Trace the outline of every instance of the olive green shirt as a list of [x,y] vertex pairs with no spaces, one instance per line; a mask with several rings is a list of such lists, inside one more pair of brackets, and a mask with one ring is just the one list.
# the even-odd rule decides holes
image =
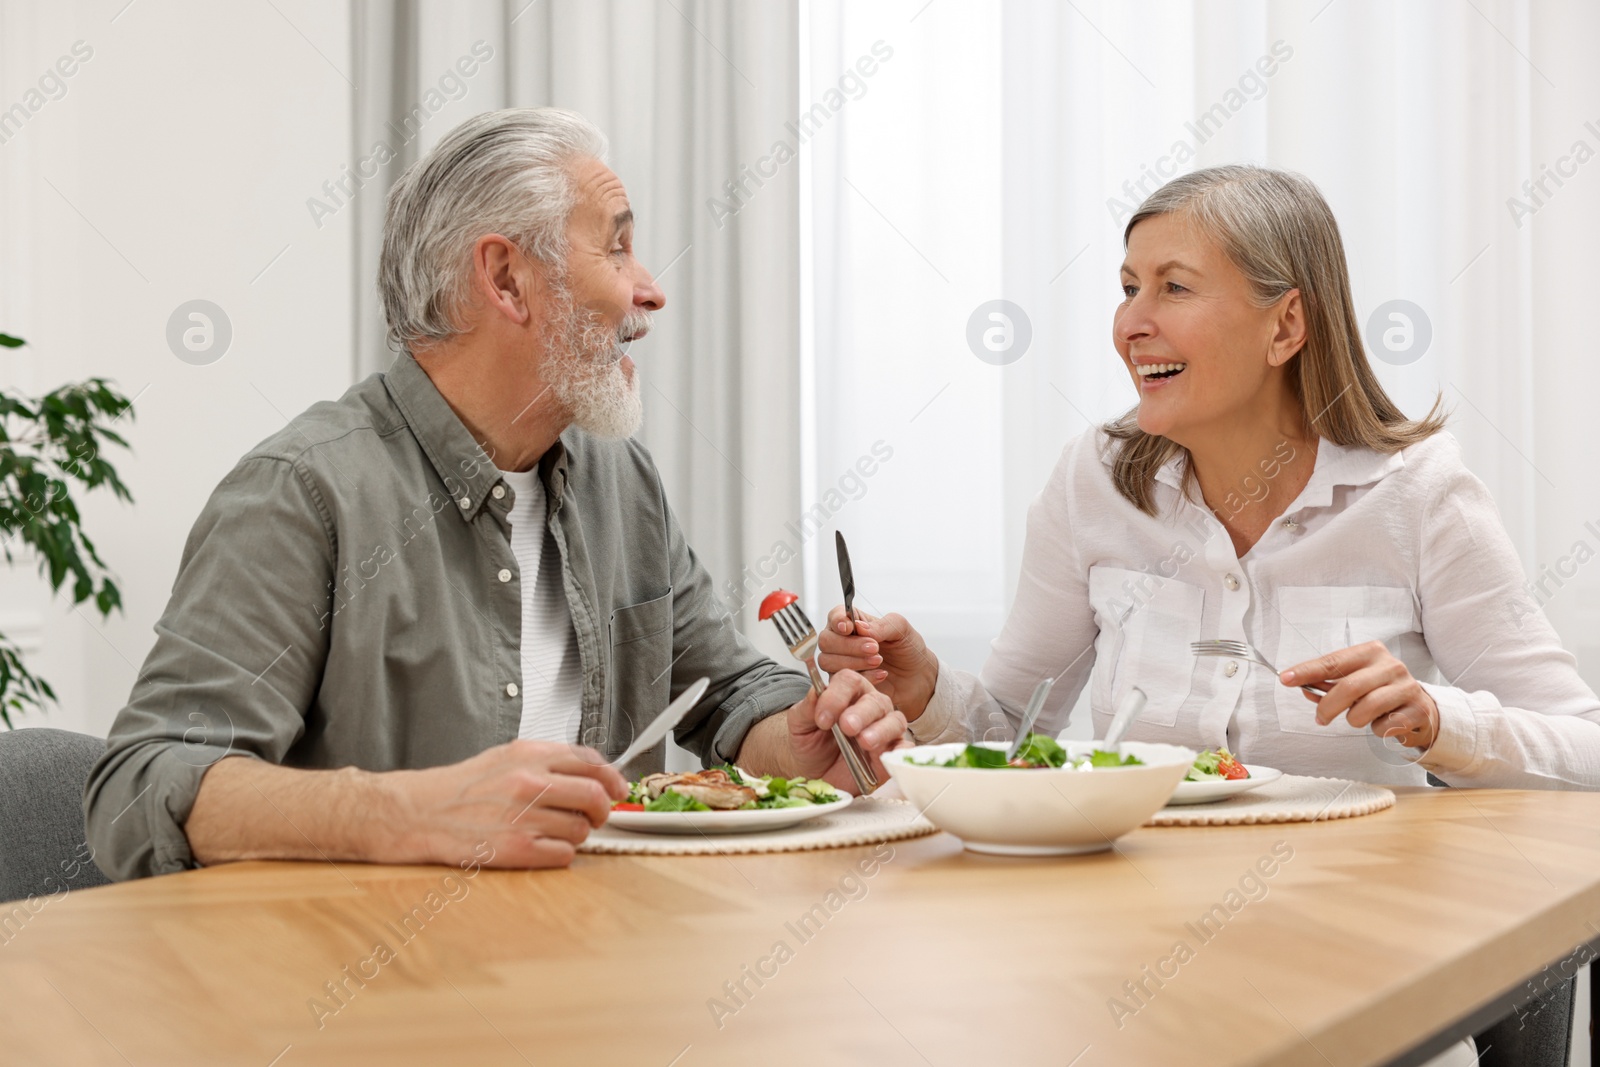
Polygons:
[[[521,716],[520,577],[509,539],[514,492],[414,359],[403,353],[388,370],[356,384],[338,402],[319,402],[243,457],[214,492],[188,537],[169,604],[156,626],[157,640],[89,778],[83,805],[97,865],[118,880],[194,866],[184,827],[205,770],[225,755],[246,755],[298,768],[358,767],[378,771],[450,764],[516,738]],[[738,631],[667,505],[657,470],[644,447],[569,430],[538,464],[582,667],[580,741],[614,758],[665,705],[702,675],[712,679],[708,692],[676,730],[676,739],[709,763],[733,759],[752,724],[804,698],[809,682],[759,653]],[[635,774],[663,769],[665,743],[629,767]]]

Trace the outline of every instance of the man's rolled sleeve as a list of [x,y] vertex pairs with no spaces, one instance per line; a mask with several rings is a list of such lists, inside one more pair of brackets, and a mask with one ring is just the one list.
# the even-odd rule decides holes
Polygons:
[[784,711],[804,699],[810,688],[809,681],[798,673],[779,669],[774,665],[771,673],[736,691],[733,697],[715,710],[710,718],[716,723],[712,751],[714,759],[706,762],[734,762],[750,729],[765,718]]
[[326,663],[328,627],[333,609],[334,545],[326,510],[308,475],[289,458],[255,455],[244,458],[214,492],[189,535],[168,606],[156,626],[157,640],[86,784],[84,809],[88,838],[97,863],[111,878],[122,879],[181,870],[194,863],[184,828],[206,771],[225,755],[244,755],[280,762],[302,731]]

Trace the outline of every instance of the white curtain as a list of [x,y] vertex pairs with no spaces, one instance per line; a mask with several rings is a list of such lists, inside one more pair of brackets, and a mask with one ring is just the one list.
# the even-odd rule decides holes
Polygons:
[[[634,350],[645,383],[646,423],[640,437],[652,450],[689,539],[724,592],[724,605],[771,653],[786,654],[768,628],[755,623],[755,608],[767,588],[800,583],[800,561],[774,549],[799,516],[798,168],[761,163],[794,118],[798,77],[796,9],[789,0],[613,0],[486,0],[390,3],[355,0],[355,159],[368,158],[381,140],[396,153],[371,182],[380,191],[449,129],[471,114],[507,106],[561,106],[583,113],[608,133],[611,166],[624,181],[637,216],[636,249],[668,295],[654,333]],[[358,197],[354,290],[359,311],[355,349],[358,376],[384,367],[389,360],[374,283],[382,219],[382,195]]]
[[[1593,238],[1600,226],[1600,72],[1584,49],[1600,36],[1600,9],[1591,3],[1312,1],[1142,4],[1016,0],[990,5],[918,0],[871,5],[811,0],[803,10],[812,97],[880,39],[894,55],[808,145],[811,363],[817,384],[815,485],[826,485],[873,439],[891,441],[895,457],[836,521],[851,537],[861,595],[918,620],[947,659],[977,668],[1014,591],[1026,511],[1067,439],[1135,403],[1109,338],[1127,210],[1172,173],[1243,160],[1302,171],[1324,190],[1342,227],[1362,321],[1393,299],[1413,302],[1431,324],[1431,346],[1413,363],[1374,360],[1385,386],[1409,413],[1421,414],[1442,391],[1470,467],[1491,487],[1543,604],[1592,683],[1600,686],[1600,565],[1600,484],[1587,435],[1600,374],[1587,321]],[[1020,306],[1031,327],[1030,347],[1004,366],[980,361],[968,343],[969,316],[995,298]],[[813,560],[813,581],[832,593],[831,558]],[[1549,172],[1559,171],[1532,200],[1522,184]]]

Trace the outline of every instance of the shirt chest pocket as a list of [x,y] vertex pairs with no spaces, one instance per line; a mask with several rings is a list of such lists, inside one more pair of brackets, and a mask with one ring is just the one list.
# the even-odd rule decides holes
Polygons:
[[609,619],[609,660],[607,706],[609,710],[602,749],[609,755],[619,754],[648,723],[667,706],[670,691],[674,616],[672,592],[670,588],[666,594],[648,601],[614,610]]
[[[1277,590],[1281,631],[1274,663],[1281,669],[1374,639],[1385,643],[1393,653],[1396,639],[1417,630],[1414,606],[1409,588],[1373,586],[1342,586],[1338,587],[1288,587]],[[1367,727],[1351,727],[1343,715],[1325,727],[1315,720],[1315,704],[1300,690],[1273,682],[1279,728],[1285,732],[1341,737],[1368,733]]]
[[1147,703],[1137,722],[1170,727],[1178,721],[1180,709],[1190,694],[1196,661],[1188,645],[1200,639],[1205,591],[1197,586],[1153,574],[1121,568],[1095,566],[1089,573],[1089,595],[1099,631],[1095,644],[1095,661],[1091,676],[1091,700],[1093,711],[1102,716],[1111,714],[1134,685],[1145,692]]

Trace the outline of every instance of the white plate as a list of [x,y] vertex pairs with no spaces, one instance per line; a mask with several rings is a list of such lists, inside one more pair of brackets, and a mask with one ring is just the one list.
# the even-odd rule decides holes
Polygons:
[[637,832],[667,834],[690,834],[745,833],[775,830],[795,825],[813,818],[842,810],[853,798],[841,792],[839,800],[825,804],[797,807],[745,810],[689,812],[654,812],[612,811],[607,824],[619,829]]
[[1277,769],[1245,764],[1249,777],[1244,779],[1203,781],[1197,782],[1181,781],[1168,802],[1168,806],[1206,803],[1221,800],[1258,787],[1281,778],[1283,772]]

